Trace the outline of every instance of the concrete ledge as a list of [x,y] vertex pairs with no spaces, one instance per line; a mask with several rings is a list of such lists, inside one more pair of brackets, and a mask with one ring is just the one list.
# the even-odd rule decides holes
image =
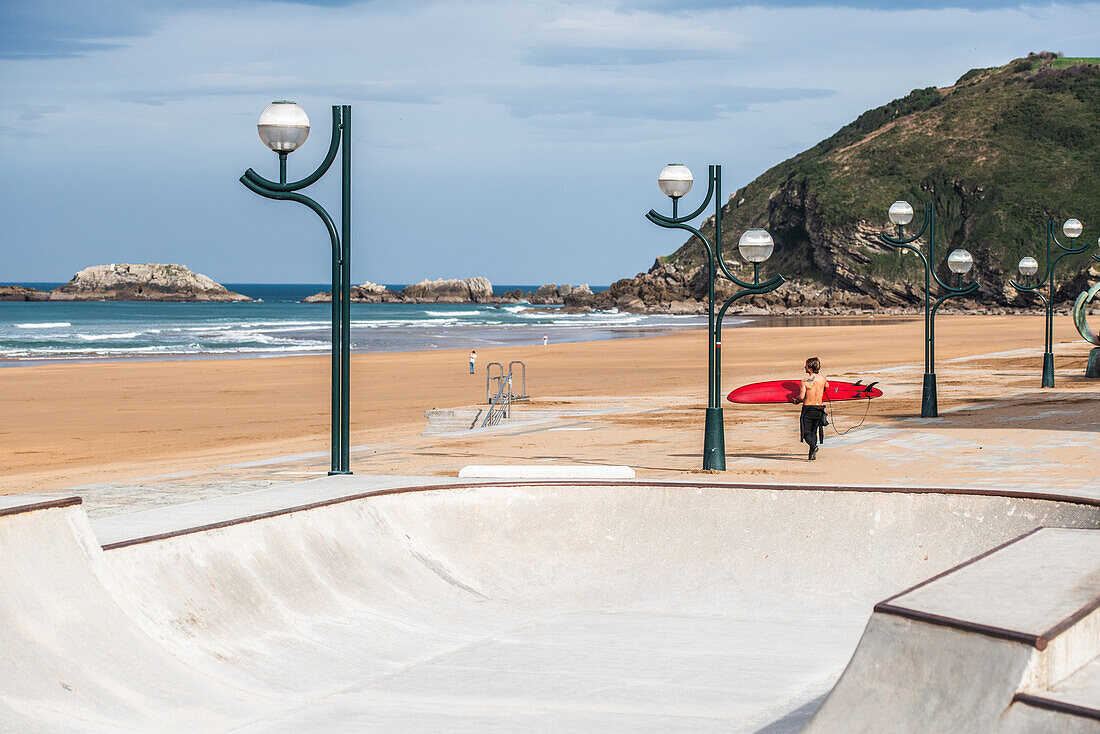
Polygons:
[[47,509],[67,507],[82,504],[82,499],[77,496],[72,496],[57,498],[45,498],[41,495],[12,495],[0,497],[0,516],[13,515]]
[[608,465],[472,465],[462,468],[458,474],[459,478],[513,478],[536,479],[635,479],[635,471],[628,466]]

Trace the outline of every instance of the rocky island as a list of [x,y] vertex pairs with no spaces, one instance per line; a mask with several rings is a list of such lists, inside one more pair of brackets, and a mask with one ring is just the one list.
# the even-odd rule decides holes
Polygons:
[[49,292],[48,301],[150,301],[245,302],[253,300],[247,296],[232,292],[205,275],[193,272],[183,265],[150,263],[146,264],[116,264],[93,266],[77,272],[68,283]]
[[[596,304],[595,296],[587,284],[579,286],[546,284],[533,291],[511,290],[499,296],[494,294],[491,282],[484,276],[462,279],[449,279],[423,280],[396,291],[368,281],[351,287],[351,301],[357,303],[418,303],[487,304],[515,303],[525,301],[533,305],[563,305],[567,308],[579,308],[586,311]],[[306,298],[303,303],[331,303],[331,292],[322,292]]]
[[[351,301],[359,303],[437,303],[470,304],[497,303],[502,300],[494,296],[491,282],[484,276],[464,279],[451,279],[423,280],[418,283],[409,285],[397,292],[383,286],[368,281],[361,285],[351,287]],[[306,298],[303,302],[312,303],[322,303],[331,302],[331,292],[322,292]]]

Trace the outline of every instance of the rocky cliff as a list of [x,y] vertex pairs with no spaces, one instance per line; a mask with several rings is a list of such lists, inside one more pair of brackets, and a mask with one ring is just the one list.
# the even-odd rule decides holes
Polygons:
[[[582,303],[564,302],[576,310],[608,310],[612,308],[631,313],[668,314],[705,314],[707,310],[708,280],[706,270],[701,266],[683,267],[658,259],[648,271],[612,284],[608,290],[596,293]],[[829,315],[850,315],[870,312],[885,313],[915,313],[916,309],[910,306],[882,306],[878,300],[866,294],[810,281],[787,283],[772,292],[739,300],[729,313],[744,314]],[[1004,312],[1004,308],[982,304],[974,300],[961,300],[944,307],[944,311],[961,310],[984,312]],[[715,289],[718,306],[738,289],[727,280],[718,279]]]
[[173,264],[114,264],[89,267],[75,274],[69,282],[50,292],[49,300],[74,301],[108,300],[127,301],[178,301],[233,302],[252,301],[249,297],[231,291],[204,275],[190,271],[187,267]]
[[50,292],[37,289],[20,286],[10,285],[0,286],[0,301],[44,301],[49,300]]
[[[1008,285],[1020,258],[1029,254],[1043,263],[1047,219],[1060,223],[1073,215],[1086,223],[1085,237],[1095,244],[1100,229],[1096,209],[1100,188],[1100,68],[1097,59],[1066,59],[1042,52],[999,67],[970,70],[951,87],[920,89],[864,114],[826,140],[771,169],[733,193],[723,205],[723,253],[737,267],[737,239],[749,227],[767,227],[778,246],[764,273],[782,272],[793,282],[781,288],[832,302],[842,292],[882,306],[910,306],[920,301],[924,277],[917,257],[894,252],[879,242],[878,233],[889,227],[886,210],[897,199],[909,200],[916,211],[914,226],[921,225],[924,202],[932,202],[936,215],[937,268],[946,277],[945,257],[954,248],[966,248],[973,254],[981,301],[992,306],[1032,306],[1035,297],[1020,295]],[[1056,272],[1059,300],[1074,298],[1088,280],[1088,255],[1065,258]],[[688,274],[703,261],[702,245],[690,240],[663,261]],[[669,274],[652,270],[648,282],[635,284],[646,306],[675,302],[660,292]],[[713,219],[702,226],[703,234],[713,237]],[[689,290],[698,297],[698,282]]]

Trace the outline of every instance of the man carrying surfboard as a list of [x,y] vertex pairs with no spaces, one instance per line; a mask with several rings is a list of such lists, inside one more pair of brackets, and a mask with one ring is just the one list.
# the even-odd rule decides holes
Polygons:
[[816,357],[806,359],[805,368],[808,377],[802,380],[799,395],[793,402],[803,404],[800,416],[800,425],[801,441],[809,444],[808,460],[815,460],[820,441],[823,441],[823,426],[828,425],[824,405],[825,391],[829,384],[828,379],[820,373],[820,359]]

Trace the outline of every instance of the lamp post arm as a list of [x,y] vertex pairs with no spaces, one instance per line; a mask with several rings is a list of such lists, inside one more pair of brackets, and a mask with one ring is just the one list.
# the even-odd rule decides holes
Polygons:
[[680,224],[693,220],[703,212],[709,204],[714,194],[715,188],[715,183],[714,166],[710,165],[708,171],[708,191],[703,201],[696,210],[687,215],[681,216],[668,217],[652,210],[646,215],[650,220],[661,226],[666,226],[663,222],[670,224]]
[[[979,288],[981,283],[974,281],[966,286],[958,287],[952,286],[942,280],[934,270],[932,270],[932,276],[940,287],[944,290],[948,292],[947,298],[957,295],[963,295]],[[970,286],[974,286],[973,290]]]
[[713,262],[713,249],[711,244],[707,238],[697,229],[687,224],[683,221],[690,218],[682,218],[675,220],[661,215],[653,210],[646,214],[647,219],[660,227],[672,229],[680,229],[688,232],[701,240],[705,248],[709,261]]
[[240,179],[241,183],[254,192],[266,198],[277,200],[286,200],[295,201],[303,204],[312,210],[322,219],[329,233],[333,252],[334,262],[339,262],[341,258],[341,252],[339,235],[331,217],[328,213],[319,203],[304,195],[295,192],[271,190],[255,182],[243,174]]
[[[903,238],[896,238],[884,231],[879,233],[879,238],[886,244],[892,247],[897,247],[909,245],[920,238],[928,228],[928,217],[926,216],[921,228],[917,233],[909,237]],[[918,248],[908,248],[916,250]]]
[[1061,248],[1065,250],[1057,255],[1049,267],[1048,272],[1052,273],[1055,266],[1064,258],[1071,255],[1082,254],[1090,248],[1087,242],[1086,244],[1079,248],[1075,248],[1071,249],[1067,248]]
[[768,280],[763,283],[750,283],[742,280],[736,277],[728,270],[724,261],[720,260],[718,262],[722,272],[730,281],[741,287],[757,293],[767,292],[776,288],[786,282],[782,275],[777,275]]
[[1020,284],[1014,280],[1010,280],[1010,285],[1018,291],[1022,292],[1031,293],[1039,296],[1045,306],[1047,303],[1047,299],[1040,289],[1043,287],[1044,283],[1038,283],[1030,286]]
[[751,295],[757,295],[773,291],[786,282],[785,276],[777,275],[764,283],[755,286],[750,284],[746,289],[737,292],[730,296],[724,303],[717,314],[715,330],[716,330],[716,335],[720,340],[721,334],[722,322],[729,307],[735,302],[741,298]]
[[927,271],[929,268],[929,263],[924,253],[918,248],[908,244],[918,237],[908,238],[905,240],[896,240],[884,233],[880,233],[880,239],[889,246],[895,249],[902,249],[911,251],[918,255]]
[[1052,221],[1048,221],[1048,230],[1050,238],[1056,246],[1065,252],[1065,254],[1079,254],[1088,250],[1090,246],[1087,241],[1084,245],[1076,248],[1063,245],[1058,239],[1054,229],[1054,224]]
[[256,184],[271,191],[284,192],[296,191],[311,185],[321,178],[329,169],[334,161],[340,147],[342,123],[338,105],[334,105],[332,109],[332,132],[329,149],[323,161],[313,173],[298,181],[290,183],[273,182],[259,175],[250,167],[241,178],[243,183],[245,178]]
[[1052,269],[1048,266],[1043,278],[1029,285],[1020,284],[1014,279],[1010,280],[1010,284],[1018,291],[1038,292],[1039,289],[1045,286],[1052,273]]
[[1015,290],[1022,292],[1039,293],[1038,289],[1042,287],[1043,283],[1038,283],[1034,285],[1026,285],[1018,283],[1015,279],[1011,279],[1009,283]]
[[931,312],[933,317],[940,306],[949,299],[968,295],[980,289],[980,282],[974,281],[961,288],[950,288],[949,292],[937,299],[932,307]]

